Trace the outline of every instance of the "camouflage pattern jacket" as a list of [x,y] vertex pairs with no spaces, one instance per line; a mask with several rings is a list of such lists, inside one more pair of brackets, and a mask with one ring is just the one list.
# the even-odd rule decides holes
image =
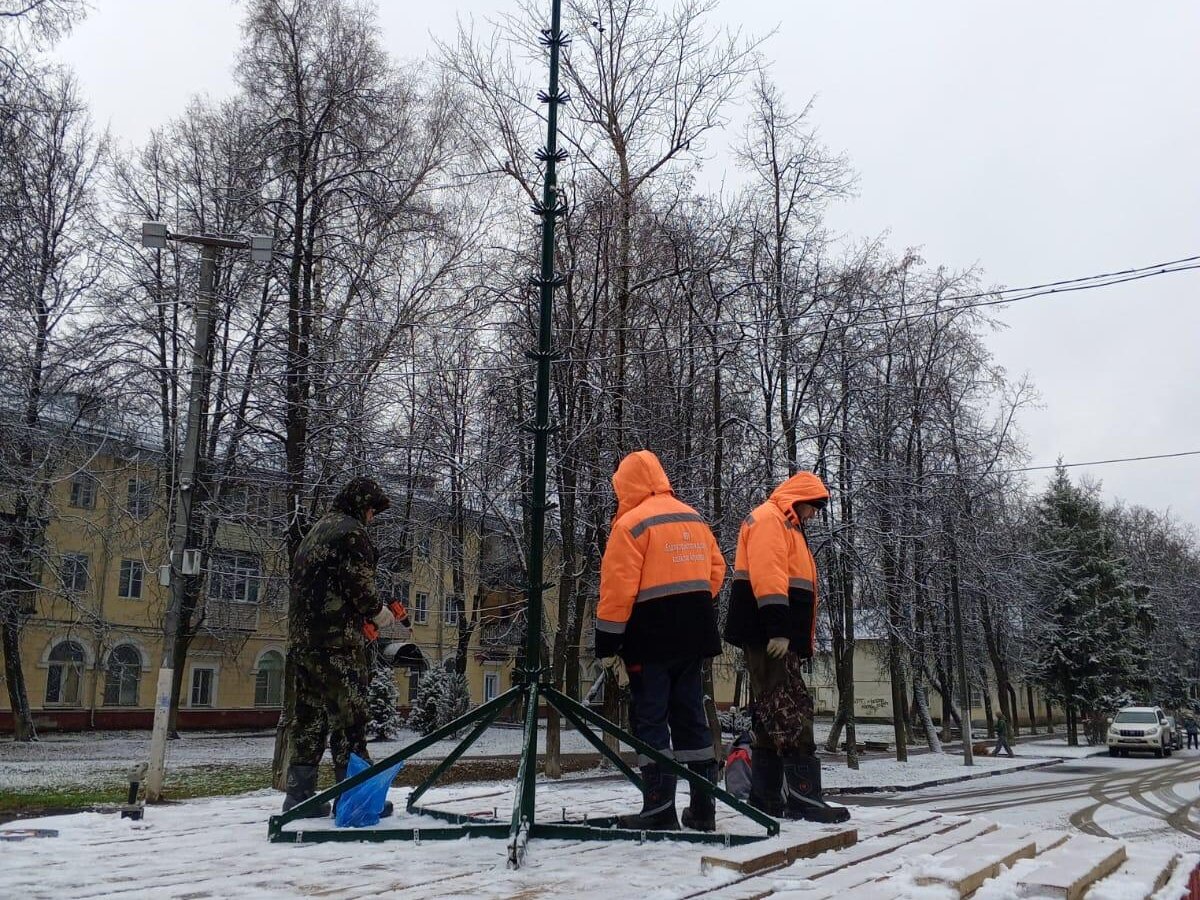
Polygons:
[[362,520],[338,510],[333,510],[323,516],[311,529],[300,544],[293,563],[293,578],[297,594],[289,627],[290,645],[297,650],[353,650],[361,652],[365,644],[362,625],[381,611],[383,605],[378,595],[375,580],[377,554]]

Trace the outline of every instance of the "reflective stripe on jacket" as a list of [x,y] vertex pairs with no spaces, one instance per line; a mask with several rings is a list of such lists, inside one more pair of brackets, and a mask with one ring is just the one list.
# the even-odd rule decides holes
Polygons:
[[801,471],[784,482],[744,520],[739,533],[725,636],[726,640],[739,647],[762,646],[772,637],[788,637],[791,642],[791,650],[802,657],[811,657],[815,648],[817,593],[817,573],[814,561],[794,508],[797,503],[828,498],[828,491],[817,475]]
[[675,498],[660,462],[652,452],[642,450],[624,458],[612,478],[619,506],[601,563],[600,596],[595,627],[595,646],[598,659],[619,653],[628,662],[662,661],[697,656],[715,656],[721,652],[715,601],[725,576],[726,564],[709,527],[694,509]]

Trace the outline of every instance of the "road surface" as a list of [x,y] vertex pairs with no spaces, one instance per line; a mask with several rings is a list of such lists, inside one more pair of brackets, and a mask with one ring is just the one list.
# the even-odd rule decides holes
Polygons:
[[1106,755],[1072,760],[1051,767],[904,793],[838,797],[850,805],[911,806],[964,815],[981,815],[1006,824],[1034,824],[1047,827],[1071,827],[1086,834],[1130,840],[1164,842],[1190,851],[1200,850],[1200,750],[1178,751],[1170,758],[1160,760],[1149,757],[1110,758]]

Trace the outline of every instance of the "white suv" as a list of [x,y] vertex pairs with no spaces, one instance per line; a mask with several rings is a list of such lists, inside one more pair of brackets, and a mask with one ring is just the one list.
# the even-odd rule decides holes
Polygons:
[[1152,752],[1159,758],[1171,755],[1173,742],[1168,718],[1163,710],[1156,706],[1128,707],[1121,709],[1110,722],[1107,734],[1107,744],[1110,756],[1126,755],[1130,752]]

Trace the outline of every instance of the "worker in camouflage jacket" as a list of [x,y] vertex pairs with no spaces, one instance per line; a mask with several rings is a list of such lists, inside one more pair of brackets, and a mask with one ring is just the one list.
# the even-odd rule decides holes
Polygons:
[[[354,477],[338,492],[330,511],[314,524],[297,549],[292,568],[296,597],[289,626],[289,652],[296,675],[296,696],[291,759],[287,774],[284,812],[315,794],[319,764],[328,736],[337,782],[344,779],[351,751],[368,760],[366,737],[370,664],[363,628],[368,620],[381,629],[395,621],[392,611],[380,600],[375,581],[377,554],[366,529],[375,515],[391,505],[382,487],[370,477]],[[312,811],[313,816],[329,815],[328,807]]]

